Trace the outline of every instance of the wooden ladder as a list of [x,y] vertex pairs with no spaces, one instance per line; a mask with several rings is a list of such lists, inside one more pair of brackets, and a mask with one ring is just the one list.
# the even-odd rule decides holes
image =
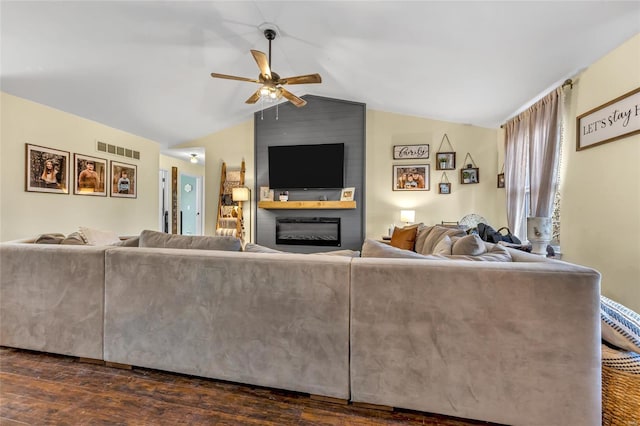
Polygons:
[[245,172],[245,163],[243,159],[240,170],[227,169],[226,165],[223,161],[221,172],[219,196],[216,225],[216,235],[228,235],[237,237],[243,239],[242,202],[234,202],[232,198],[232,192],[233,188],[244,186]]

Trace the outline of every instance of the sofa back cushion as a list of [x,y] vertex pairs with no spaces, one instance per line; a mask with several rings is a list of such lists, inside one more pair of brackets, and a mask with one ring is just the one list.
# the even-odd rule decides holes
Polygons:
[[139,243],[139,247],[166,248],[189,249],[210,250],[233,251],[241,251],[242,244],[240,239],[228,236],[191,236],[168,234],[161,232],[149,230],[145,230],[140,234]]
[[361,257],[388,258],[400,258],[421,259],[442,260],[441,257],[426,255],[422,255],[411,250],[401,249],[386,243],[370,239],[366,239],[363,244],[361,253]]

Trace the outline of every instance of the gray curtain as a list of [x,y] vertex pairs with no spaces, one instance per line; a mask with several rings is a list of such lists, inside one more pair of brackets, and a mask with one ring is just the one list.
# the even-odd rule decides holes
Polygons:
[[[506,124],[505,159],[505,185],[507,200],[507,218],[509,227],[515,235],[524,240],[526,239],[526,216],[551,217],[553,212],[553,203],[557,187],[557,177],[560,152],[560,129],[563,89],[560,86]],[[527,199],[527,187],[529,191],[529,199]]]

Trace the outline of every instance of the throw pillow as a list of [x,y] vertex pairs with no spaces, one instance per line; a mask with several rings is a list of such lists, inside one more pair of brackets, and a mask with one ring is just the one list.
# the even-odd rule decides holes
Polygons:
[[161,232],[149,230],[143,230],[140,236],[139,243],[139,247],[169,248],[188,249],[211,250],[234,251],[241,251],[242,247],[241,240],[237,238],[228,236],[188,236],[184,235],[168,234]]
[[638,353],[627,351],[623,351],[610,347],[606,344],[601,344],[602,352],[601,350],[602,358],[602,365],[612,368],[619,371],[623,371],[631,374],[640,375],[640,354]]
[[461,237],[466,235],[466,231],[455,228],[450,228],[436,225],[429,227],[424,227],[419,230],[416,238],[415,251],[424,255],[434,254],[434,247],[438,244],[445,235],[451,238],[456,237]]
[[460,255],[477,256],[482,254],[486,252],[486,248],[484,242],[478,235],[474,234],[470,234],[459,238],[455,238],[452,246],[451,255]]
[[34,244],[60,244],[65,238],[64,234],[58,233],[50,233],[48,234],[42,234],[38,236],[34,242]]
[[440,255],[451,255],[452,253],[453,240],[447,235],[445,235],[436,245],[433,250],[433,254]]
[[601,295],[601,325],[602,339],[615,346],[625,350],[640,353],[640,315],[621,304]]
[[86,245],[86,242],[82,236],[79,232],[75,232],[70,234],[69,234],[66,238],[59,243],[62,245]]
[[120,243],[120,239],[117,234],[112,231],[105,231],[81,226],[78,231],[85,240],[88,245],[101,246],[108,245],[112,245]]
[[390,241],[390,245],[394,247],[406,250],[414,250],[417,231],[418,229],[418,225],[414,225],[401,228],[395,227]]
[[367,238],[363,244],[361,255],[363,257],[386,258],[404,258],[421,259],[440,260],[443,258],[436,256],[421,255],[410,250],[401,249],[379,241],[368,239]]

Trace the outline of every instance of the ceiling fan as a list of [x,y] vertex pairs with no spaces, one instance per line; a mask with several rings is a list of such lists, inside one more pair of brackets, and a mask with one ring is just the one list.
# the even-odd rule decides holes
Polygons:
[[299,107],[305,106],[307,102],[285,89],[283,85],[321,83],[321,77],[318,73],[282,78],[271,70],[271,41],[275,39],[276,33],[275,29],[268,28],[264,30],[265,37],[269,42],[269,56],[262,52],[255,50],[250,51],[259,68],[260,72],[258,79],[254,79],[216,73],[211,73],[211,77],[259,83],[263,85],[254,94],[245,101],[245,103],[254,104],[261,98],[269,100],[277,100],[284,96],[288,100],[296,106]]

